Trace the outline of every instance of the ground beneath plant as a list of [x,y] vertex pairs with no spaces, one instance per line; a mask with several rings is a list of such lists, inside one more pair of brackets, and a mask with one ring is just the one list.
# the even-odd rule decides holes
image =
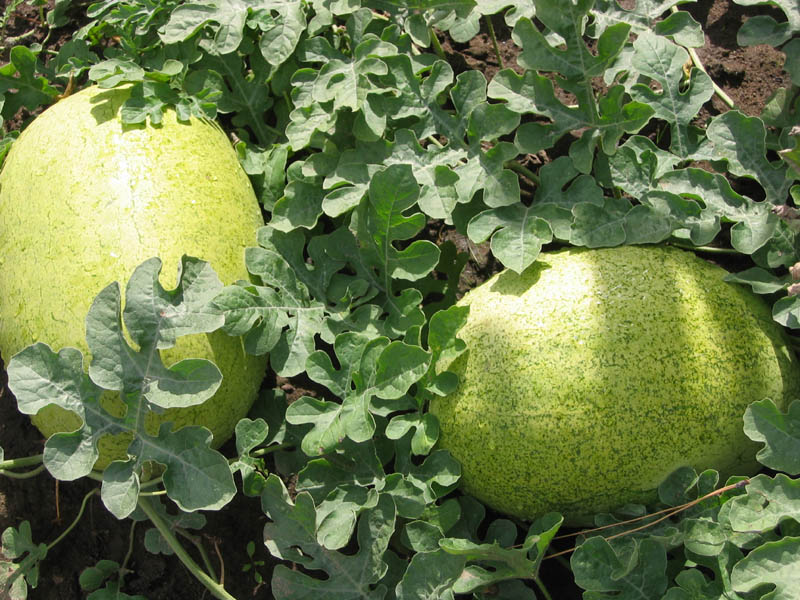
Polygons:
[[[147,526],[143,522],[134,527],[131,546],[131,521],[119,521],[107,512],[95,494],[89,501],[80,526],[53,548],[42,565],[38,587],[28,595],[33,600],[74,600],[85,597],[78,584],[78,574],[102,558],[124,563],[130,571],[125,578],[125,593],[140,594],[150,599],[194,600],[211,597],[174,556],[154,555],[145,550],[143,540]],[[791,84],[782,69],[783,55],[767,45],[739,49],[735,34],[746,18],[758,14],[771,14],[782,21],[781,14],[766,7],[743,7],[726,0],[702,1],[684,6],[704,28],[707,44],[697,52],[712,78],[733,99],[738,109],[749,115],[758,115],[774,89]],[[261,543],[264,517],[257,500],[240,495],[229,505],[217,513],[205,513],[209,523],[200,535],[217,572],[224,573],[225,586],[236,598],[271,598],[268,584],[258,585],[251,570],[243,572],[251,562],[246,551],[247,542],[255,541],[256,550],[253,560],[264,562],[256,568],[267,583],[270,579],[273,562]],[[26,480],[0,478],[0,531],[29,520],[35,542],[52,542],[78,514],[83,497],[96,486],[92,481],[57,482],[45,474]],[[16,403],[6,387],[5,370],[0,371],[0,443],[7,459],[42,453],[44,440],[28,419],[16,410]],[[23,2],[0,31],[0,62],[7,62],[9,49],[14,45],[41,42],[52,48],[68,39],[72,31],[55,30],[48,38],[37,9]],[[489,80],[500,68],[488,33],[483,31],[467,45],[443,40],[443,46],[456,73],[470,68],[482,71]],[[463,286],[472,286],[487,278],[496,267],[485,248],[478,248],[456,235],[445,235],[472,257],[462,278]],[[542,576],[556,598],[580,598],[566,568],[558,563],[543,568]],[[516,49],[500,17],[493,18],[504,67],[516,68]],[[281,381],[268,377],[265,385],[283,387],[289,397],[297,397],[313,387],[306,380]],[[700,121],[728,109],[717,97],[699,116]],[[557,157],[543,154],[528,158],[532,168]],[[619,3],[627,7],[636,3],[630,0]],[[225,454],[235,454],[230,446]],[[14,122],[4,124],[13,129]]]

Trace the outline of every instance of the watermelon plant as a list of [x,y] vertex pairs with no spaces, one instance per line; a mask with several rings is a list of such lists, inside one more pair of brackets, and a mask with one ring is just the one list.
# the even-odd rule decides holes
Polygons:
[[[27,515],[14,515],[0,546],[0,597],[36,597],[51,555],[97,498],[117,518],[144,524],[148,552],[171,554],[216,598],[232,598],[245,582],[264,598],[796,598],[800,571],[800,401],[791,374],[800,329],[800,9],[793,0],[734,1],[755,7],[737,34],[740,47],[766,43],[782,59],[786,85],[775,89],[760,114],[744,114],[704,69],[696,50],[706,41],[690,0],[61,0],[40,9],[51,32],[69,26],[70,36],[56,45],[19,41],[0,70],[1,152],[6,161],[0,178],[0,346],[9,382],[0,402],[15,402],[49,436],[40,454],[7,458],[0,448],[0,491],[45,471],[58,482],[88,479],[90,485],[73,521],[51,542],[36,537]],[[742,459],[683,463],[673,443],[668,459],[638,445],[628,479],[648,472],[647,494],[619,495],[581,512],[578,520],[563,505],[541,508],[556,460],[575,460],[585,440],[503,442],[510,452],[499,462],[490,436],[470,440],[472,455],[490,460],[492,494],[507,489],[535,508],[523,514],[478,492],[469,472],[473,458],[450,442],[460,435],[441,407],[465,390],[470,372],[458,371],[480,342],[469,342],[471,309],[457,301],[466,289],[502,270],[506,280],[536,276],[552,256],[612,256],[611,252],[694,253],[728,268],[697,267],[694,291],[734,290],[721,323],[685,308],[683,327],[701,332],[695,346],[669,335],[673,375],[729,401],[723,439],[698,441],[719,449],[735,443],[748,450]],[[133,238],[115,251],[126,269],[97,270],[98,249],[85,241],[123,225],[125,216],[101,217],[100,206],[70,215],[83,197],[94,194],[101,163],[114,164],[102,185],[113,187],[128,159],[114,162],[133,134],[154,175],[189,195],[203,178],[247,175],[216,199],[212,213],[199,223],[173,217],[159,204],[152,218],[166,224],[145,232],[159,243],[148,246]],[[221,447],[215,412],[202,409],[228,368],[187,339],[198,335],[225,341],[252,366],[268,362],[268,374],[250,413],[230,424],[234,442]],[[210,551],[201,531],[235,502],[256,503],[264,521],[234,541],[247,555],[239,566]],[[87,565],[74,583],[93,600],[131,595],[130,551]],[[199,170],[195,152],[231,150],[199,140],[169,158],[188,128],[202,127],[232,141],[235,159]],[[498,71],[489,75],[452,60],[452,48],[485,34],[494,41]],[[106,117],[89,100],[82,112],[48,125],[32,150],[24,148],[39,124],[77,99],[114,97]],[[99,469],[97,444],[108,433],[126,432],[130,439]],[[264,371],[254,368],[227,376],[234,396],[258,386]],[[174,411],[198,403],[197,412],[215,418],[173,430]],[[100,128],[113,122],[117,137],[84,154],[68,140],[104,139]],[[167,411],[160,428],[147,430],[132,415]],[[67,314],[42,304],[43,295],[61,300],[81,296]],[[235,212],[238,198],[254,195],[261,209],[245,216]],[[708,340],[723,325],[732,330],[716,355]],[[709,424],[683,421],[684,431],[711,438]],[[718,381],[754,369],[763,383]],[[490,391],[506,400],[514,384],[503,376]],[[54,214],[74,219],[56,235],[47,228]],[[636,274],[648,281],[643,266],[614,283],[635,289]],[[758,358],[773,353],[786,356],[776,372]],[[758,304],[758,326],[735,322]],[[86,282],[61,281],[68,268],[85,273]],[[41,408],[58,415],[57,427],[43,427]],[[636,357],[623,357],[630,370],[653,369]],[[48,330],[63,326],[78,335],[48,338]],[[516,463],[537,456],[520,482]],[[514,323],[506,307],[493,317],[499,323]],[[674,303],[660,317],[666,322],[685,304]],[[255,534],[269,567],[248,544]],[[557,493],[568,497],[570,480],[559,478]],[[120,412],[107,403],[110,394],[126,405]],[[695,410],[684,418],[702,422],[708,414]],[[231,252],[235,264],[224,266],[219,256]]]

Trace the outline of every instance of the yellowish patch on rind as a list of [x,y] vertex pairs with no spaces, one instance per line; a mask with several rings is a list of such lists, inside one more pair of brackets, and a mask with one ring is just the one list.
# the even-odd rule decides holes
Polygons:
[[656,488],[667,475],[680,466],[718,469],[724,476],[754,472],[756,446],[742,432],[742,416],[748,404],[769,396],[783,409],[800,393],[798,366],[767,306],[747,289],[722,281],[725,271],[685,251],[669,248],[624,247],[598,250],[572,250],[545,254],[521,276],[506,270],[467,294],[461,302],[470,306],[469,320],[459,334],[469,349],[449,366],[462,380],[457,392],[432,402],[431,410],[441,422],[441,445],[463,464],[463,490],[502,512],[529,520],[550,511],[562,512],[570,524],[589,524],[594,513],[613,510],[627,503],[648,503],[656,500]]
[[[55,349],[73,345],[86,353],[84,319],[97,292],[114,280],[123,288],[136,266],[155,255],[162,259],[161,283],[168,289],[176,287],[179,260],[183,253],[209,261],[224,284],[249,277],[244,264],[244,249],[255,242],[255,231],[264,224],[254,192],[225,134],[213,123],[195,119],[188,123],[178,122],[173,112],[166,112],[161,126],[123,126],[116,115],[128,91],[90,88],[58,102],[33,121],[13,145],[0,176],[0,351],[5,360],[34,341],[44,341]],[[169,410],[163,416],[148,415],[147,429],[156,434],[160,422],[173,421],[177,427],[202,423],[213,431],[215,448],[231,437],[235,423],[249,411],[265,372],[265,358],[246,355],[239,339],[218,333],[180,338],[174,348],[162,352],[163,363],[170,365],[186,357],[212,358],[223,374],[223,382],[214,397],[196,408]],[[48,407],[32,419],[45,436],[75,428],[80,422],[70,413]],[[109,440],[102,444],[101,467],[112,457],[124,456],[125,440]]]

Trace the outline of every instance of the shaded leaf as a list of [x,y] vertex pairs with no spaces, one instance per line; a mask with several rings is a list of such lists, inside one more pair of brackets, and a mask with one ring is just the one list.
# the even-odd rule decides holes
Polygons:
[[37,75],[37,57],[30,48],[22,46],[15,46],[10,50],[8,63],[0,67],[0,110],[3,120],[11,119],[23,107],[33,112],[40,106],[48,104],[56,100],[58,90],[52,86],[46,78]]
[[747,20],[737,33],[737,42],[742,46],[755,45],[765,43],[775,46],[779,46],[790,38],[793,33],[800,32],[800,10],[792,0],[734,0],[737,4],[748,6],[768,4],[780,8],[787,17],[786,21],[778,22],[773,17],[766,15],[756,15]]
[[325,548],[318,543],[316,536],[316,509],[309,494],[301,492],[292,503],[282,482],[274,475],[269,476],[262,497],[262,508],[272,521],[264,527],[264,539],[268,550],[276,557],[300,563],[307,569],[324,571],[327,577],[323,580],[315,579],[300,571],[294,571],[282,565],[275,566],[272,580],[272,592],[276,599],[306,597],[332,599],[383,598],[386,588],[377,584],[386,573],[388,566],[383,557],[395,525],[395,508],[390,496],[381,495],[375,507],[364,511],[358,520],[357,535],[358,551],[347,555]]
[[707,129],[707,136],[712,143],[716,153],[727,161],[729,170],[734,175],[753,178],[764,188],[768,202],[776,204],[784,204],[791,181],[786,177],[787,166],[783,163],[771,164],[766,156],[766,133],[763,121],[756,117],[748,117],[737,111],[728,111],[712,120]]
[[790,282],[788,276],[780,277],[760,267],[752,267],[740,272],[728,274],[724,277],[725,281],[749,285],[755,294],[770,294],[775,293],[786,287]]
[[618,556],[610,544],[602,537],[591,537],[576,549],[570,561],[577,585],[593,595],[595,599],[608,598],[627,599],[660,597],[667,587],[666,567],[666,553],[663,547],[655,541],[647,538],[636,543],[634,554],[625,560]]
[[757,453],[757,459],[767,467],[794,475],[800,474],[800,400],[793,401],[785,414],[780,411],[772,400],[766,399],[754,402],[746,410],[744,418],[744,431],[753,441],[764,442],[765,446]]
[[[395,591],[398,600],[447,600],[453,598],[453,586],[461,574],[466,561],[463,557],[449,554],[440,550],[431,552],[421,552],[413,555],[402,580],[398,585]],[[436,573],[436,577],[431,577],[431,573]]]
[[800,538],[794,537],[786,537],[780,540],[767,543],[752,551],[742,560],[734,566],[731,576],[732,585],[736,591],[745,593],[757,590],[766,591],[771,590],[761,598],[771,600],[791,600],[797,598],[797,591],[800,587],[800,571],[797,558],[800,554]]

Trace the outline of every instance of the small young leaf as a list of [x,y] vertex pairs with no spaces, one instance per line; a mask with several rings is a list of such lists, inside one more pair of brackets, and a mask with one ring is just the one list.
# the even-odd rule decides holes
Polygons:
[[440,547],[448,553],[463,556],[470,562],[479,563],[469,567],[454,588],[455,593],[469,593],[477,588],[494,584],[507,579],[536,577],[538,572],[544,553],[563,522],[563,518],[555,513],[549,513],[535,521],[530,527],[522,546],[508,547],[513,544],[516,537],[516,528],[511,522],[504,520],[495,521],[488,527],[486,543],[477,544],[466,539],[452,538],[445,538],[439,541]]
[[239,285],[228,286],[214,299],[213,306],[225,316],[224,330],[230,335],[245,335],[245,347],[251,354],[263,354],[270,351],[270,363],[277,373],[284,376],[296,375],[303,370],[306,359],[314,350],[314,337],[322,328],[324,305],[312,299],[305,284],[299,281],[292,267],[275,248],[252,247],[245,250],[245,259],[248,270],[260,278],[263,285],[252,285],[243,282]]
[[110,577],[119,571],[120,567],[119,563],[109,560],[100,560],[95,566],[89,567],[82,571],[79,577],[79,583],[82,590],[90,592],[97,589]]
[[430,414],[411,413],[395,416],[386,427],[385,434],[388,439],[397,440],[413,429],[411,444],[411,450],[416,455],[427,455],[433,447],[438,439],[439,433],[439,425],[437,420]]
[[144,69],[130,60],[118,59],[114,58],[103,61],[92,66],[89,70],[89,78],[94,81],[102,88],[112,88],[123,83],[141,82],[143,80],[145,73]]
[[702,572],[698,569],[688,569],[680,572],[675,576],[676,587],[671,587],[663,597],[662,600],[715,600],[722,597],[720,583],[716,581],[708,581]]
[[[160,502],[153,502],[151,505],[153,510],[169,525],[170,529],[175,530],[179,529],[186,530],[199,530],[206,526],[206,517],[200,513],[194,512],[193,513],[181,512],[174,514],[168,512],[164,503]],[[145,531],[144,542],[147,551],[156,554],[163,554],[169,556],[174,554],[173,548],[155,527],[151,527]]]
[[329,356],[324,351],[317,351],[309,357],[306,370],[312,379],[328,387],[343,399],[341,404],[303,397],[288,408],[286,416],[288,422],[294,424],[314,423],[314,427],[304,438],[302,446],[305,453],[310,456],[327,453],[338,445],[347,437],[356,442],[367,441],[375,432],[375,420],[371,413],[371,403],[374,398],[393,400],[401,398],[412,384],[419,380],[427,371],[430,363],[430,354],[418,347],[380,337],[371,340],[363,335],[350,332],[338,335],[333,347],[342,368],[338,370],[334,368]]
[[426,275],[438,264],[439,252],[435,245],[427,241],[417,240],[400,252],[394,247],[392,241],[409,239],[421,230],[425,221],[421,212],[406,217],[403,213],[415,204],[419,195],[419,187],[409,165],[392,165],[375,175],[370,184],[369,191],[369,203],[363,203],[364,210],[360,211],[359,228],[359,239],[364,249],[380,269],[393,279],[404,279],[413,281]]
[[378,500],[378,494],[375,490],[353,485],[348,486],[341,486],[332,491],[317,508],[316,524],[317,530],[317,539],[321,546],[329,550],[337,550],[344,547],[349,541],[354,530],[358,515],[365,510],[376,507]]
[[3,531],[0,547],[0,597],[7,598],[11,600],[23,600],[27,597],[28,587],[37,588],[39,580],[39,563],[46,557],[48,550],[47,544],[43,543],[37,544],[33,542],[30,524],[27,520],[21,523],[18,529],[10,527]]
[[[398,473],[388,474],[383,482],[382,492],[391,495],[395,503],[399,516],[409,519],[419,519],[423,517],[427,507],[433,498],[429,488],[422,482],[413,477],[407,477]],[[443,536],[440,531],[433,549],[438,549],[438,539]],[[421,533],[418,527],[417,533]],[[429,537],[427,543],[431,542]]]
[[298,473],[297,490],[310,493],[315,503],[321,503],[325,498],[339,487],[347,487],[354,484],[363,487],[382,486],[386,476],[382,462],[378,455],[378,448],[373,440],[358,444],[346,439],[341,446],[342,450],[341,454],[333,454],[326,458],[311,459]]
[[239,458],[230,465],[231,470],[241,472],[244,493],[249,496],[259,496],[264,484],[265,478],[262,472],[264,467],[262,459],[250,456],[250,452],[265,441],[270,433],[270,428],[264,419],[258,418],[254,420],[245,417],[237,423],[235,429],[236,448]]

